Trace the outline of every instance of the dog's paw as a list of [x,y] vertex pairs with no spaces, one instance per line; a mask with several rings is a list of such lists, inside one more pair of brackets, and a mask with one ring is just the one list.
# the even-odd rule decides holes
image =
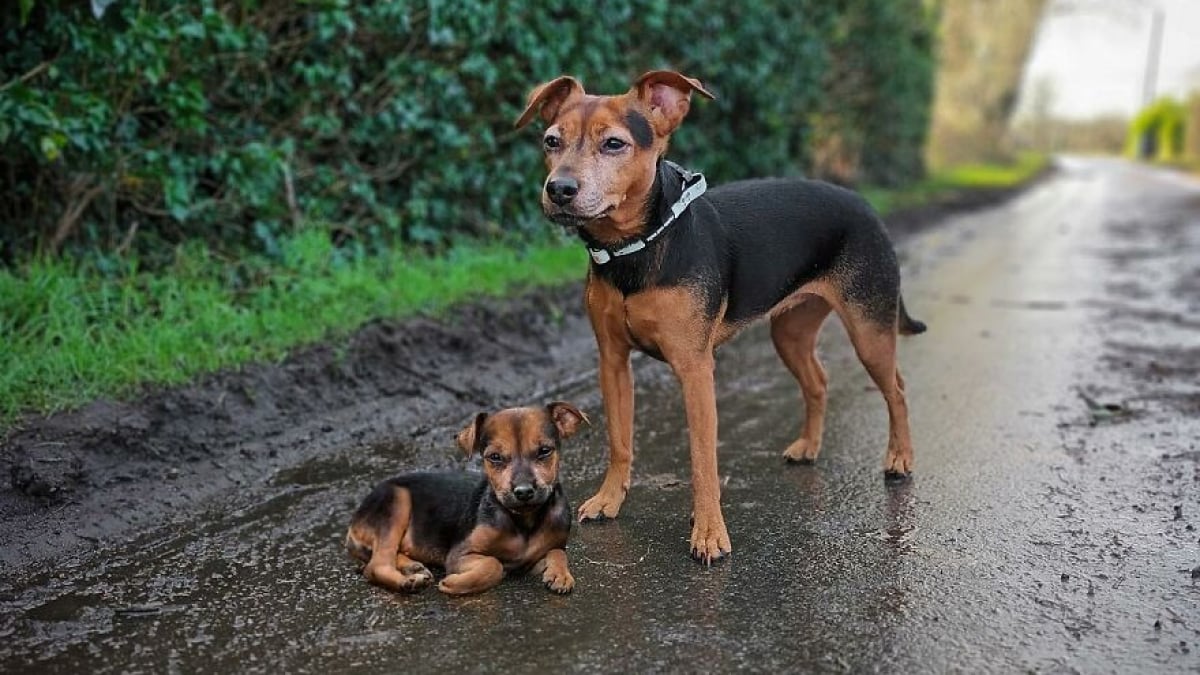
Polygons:
[[913,454],[911,448],[906,452],[894,449],[889,447],[887,455],[885,459],[884,466],[885,477],[892,480],[906,478],[911,472],[913,468]]
[[791,444],[783,453],[783,457],[788,463],[809,464],[815,463],[820,450],[820,445],[815,443],[811,444],[805,439],[799,439]]
[[418,562],[414,561],[405,565],[399,569],[402,575],[402,579],[398,590],[405,592],[412,593],[418,592],[432,585],[434,580],[434,576],[426,566]]
[[573,591],[575,583],[574,578],[567,569],[557,570],[548,567],[542,576],[542,580],[547,589],[558,594],[567,594]]
[[597,521],[617,517],[624,499],[623,495],[615,495],[601,491],[583,503],[578,510],[578,522]]
[[467,595],[479,592],[480,590],[468,584],[463,580],[463,575],[459,574],[451,574],[444,578],[438,585],[438,590],[448,595],[455,596]]
[[708,566],[731,553],[732,548],[728,534],[722,518],[718,517],[694,522],[691,538],[691,554],[694,560]]

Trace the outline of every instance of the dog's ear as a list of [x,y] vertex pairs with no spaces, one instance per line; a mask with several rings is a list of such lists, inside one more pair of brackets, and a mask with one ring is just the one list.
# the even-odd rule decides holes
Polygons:
[[555,79],[535,87],[529,94],[526,107],[514,124],[515,128],[520,129],[529,123],[535,114],[540,112],[541,118],[547,122],[551,122],[566,101],[585,92],[583,87],[575,78],[568,76],[561,76]]
[[591,425],[588,416],[569,403],[557,401],[548,404],[547,411],[559,434],[560,438],[568,438],[577,432],[581,424]]
[[690,109],[690,98],[693,91],[712,100],[716,97],[706,89],[699,80],[684,75],[674,71],[658,70],[645,73],[635,81],[632,90],[649,112],[652,125],[660,136],[670,135],[682,122]]
[[482,439],[483,430],[483,426],[488,416],[486,412],[480,412],[475,416],[474,420],[461,430],[456,437],[456,441],[459,446],[465,453],[467,457],[471,457],[476,450],[477,443]]
[[668,136],[683,123],[683,118],[688,117],[688,110],[691,106],[691,92],[695,91],[702,96],[716,98],[699,80],[673,71],[652,71],[643,74],[633,85],[638,98],[650,113],[650,122],[659,136]]

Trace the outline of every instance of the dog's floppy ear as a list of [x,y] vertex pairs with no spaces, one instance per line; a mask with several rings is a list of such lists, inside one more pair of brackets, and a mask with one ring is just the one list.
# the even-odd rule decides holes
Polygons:
[[636,80],[632,89],[649,112],[652,124],[659,135],[666,136],[673,132],[682,122],[689,110],[691,93],[694,91],[710,99],[715,99],[714,95],[705,88],[700,81],[677,72],[666,70],[656,70],[645,73]]
[[456,439],[458,445],[465,453],[470,458],[476,450],[477,443],[481,441],[483,432],[483,426],[488,416],[486,412],[480,412],[475,416],[474,420],[465,427],[457,434]]
[[578,431],[580,424],[591,424],[589,418],[585,414],[569,403],[556,401],[547,405],[547,410],[561,438],[567,438],[573,435]]
[[549,122],[553,120],[564,103],[571,98],[584,93],[583,87],[575,78],[568,76],[561,76],[555,79],[535,87],[529,94],[526,107],[514,124],[515,128],[520,129],[529,123],[535,114],[539,113],[544,121]]

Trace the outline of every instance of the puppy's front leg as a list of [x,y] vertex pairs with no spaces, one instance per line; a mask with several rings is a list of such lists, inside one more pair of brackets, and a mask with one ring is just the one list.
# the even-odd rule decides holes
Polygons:
[[569,569],[566,554],[563,549],[552,549],[538,562],[534,566],[532,570],[535,574],[540,573],[542,576],[542,580],[548,589],[556,593],[563,594],[570,593],[574,586],[574,579]]
[[485,591],[499,584],[505,575],[502,563],[495,557],[478,554],[466,554],[452,561],[447,561],[447,571],[451,572],[439,583],[439,590],[450,595],[466,595]]
[[671,363],[682,387],[689,432],[694,510],[694,520],[691,538],[691,555],[698,561],[709,564],[731,551],[731,545],[721,510],[716,446],[718,429],[714,374],[715,363],[711,351],[701,354],[692,354]]

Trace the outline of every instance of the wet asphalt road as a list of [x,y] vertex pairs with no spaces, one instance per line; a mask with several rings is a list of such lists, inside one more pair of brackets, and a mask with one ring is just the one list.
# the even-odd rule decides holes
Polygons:
[[[365,585],[339,547],[349,513],[372,482],[425,456],[407,445],[348,449],[273,477],[254,507],[226,511],[216,504],[181,531],[148,536],[115,549],[104,562],[74,562],[0,589],[0,671],[255,671],[346,672],[568,670],[645,672],[694,670],[1168,672],[1200,670],[1200,532],[1200,396],[1196,375],[1200,348],[1200,183],[1173,175],[1100,160],[1073,160],[1057,175],[1007,206],[958,218],[902,243],[907,305],[931,330],[901,344],[918,464],[912,481],[885,485],[880,471],[886,436],[885,409],[835,321],[825,328],[821,351],[832,381],[825,444],[816,466],[784,466],[779,455],[800,428],[799,390],[778,361],[761,326],[719,353],[720,465],[734,556],[707,570],[687,557],[689,500],[683,407],[675,383],[663,365],[639,360],[635,482],[619,520],[576,528],[569,551],[578,589],[569,597],[553,597],[531,578],[512,580],[484,596],[451,600],[429,591],[414,597],[397,596]],[[591,431],[565,452],[567,492],[577,505],[599,484],[605,457],[603,431]],[[602,430],[598,391],[589,386],[560,395],[590,411]]]

